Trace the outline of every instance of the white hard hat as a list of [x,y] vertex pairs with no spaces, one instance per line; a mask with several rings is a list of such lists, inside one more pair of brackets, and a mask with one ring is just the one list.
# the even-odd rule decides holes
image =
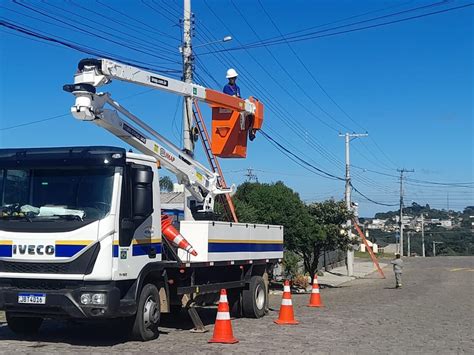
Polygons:
[[238,76],[238,74],[235,69],[231,68],[229,69],[228,69],[226,74],[226,78],[233,78]]

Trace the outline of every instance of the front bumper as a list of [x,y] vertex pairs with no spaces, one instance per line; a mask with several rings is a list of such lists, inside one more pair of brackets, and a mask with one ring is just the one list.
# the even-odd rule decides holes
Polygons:
[[[17,316],[38,316],[48,318],[72,318],[81,319],[104,318],[115,318],[133,315],[136,311],[136,305],[134,301],[130,300],[121,300],[121,294],[120,289],[116,287],[114,282],[100,284],[91,284],[83,283],[83,285],[73,288],[51,290],[49,289],[24,289],[19,287],[9,286],[0,286],[0,309]],[[42,293],[46,294],[46,304],[26,304],[18,303],[18,293]],[[80,296],[84,293],[106,293],[106,303],[103,305],[84,305],[80,303]],[[45,286],[49,283],[44,282]]]

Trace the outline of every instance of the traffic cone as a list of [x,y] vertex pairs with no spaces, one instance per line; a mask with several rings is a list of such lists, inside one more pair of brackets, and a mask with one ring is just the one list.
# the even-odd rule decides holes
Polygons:
[[314,278],[313,282],[311,295],[309,305],[308,303],[308,307],[323,307],[322,301],[321,299],[319,287],[317,279],[317,275],[315,275]]
[[292,304],[290,286],[288,280],[285,280],[281,306],[278,319],[274,321],[276,324],[283,325],[295,325],[300,323],[294,319],[294,312]]
[[233,344],[239,342],[233,335],[232,327],[230,318],[229,307],[226,290],[221,288],[220,297],[214,330],[213,337],[207,342],[212,343],[218,343]]
[[162,233],[166,239],[175,245],[179,248],[184,250],[194,256],[198,255],[194,249],[182,235],[176,230],[172,224],[172,219],[170,216],[163,214],[161,217],[161,221]]

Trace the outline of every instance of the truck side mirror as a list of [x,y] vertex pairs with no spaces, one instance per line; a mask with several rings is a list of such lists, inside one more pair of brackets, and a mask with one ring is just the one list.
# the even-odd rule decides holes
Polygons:
[[153,172],[150,167],[140,167],[132,169],[132,205],[133,219],[136,221],[142,221],[148,217],[153,211],[153,196],[152,192]]

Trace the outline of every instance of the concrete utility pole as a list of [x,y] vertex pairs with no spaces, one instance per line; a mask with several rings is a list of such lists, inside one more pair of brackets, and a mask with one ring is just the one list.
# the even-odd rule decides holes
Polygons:
[[424,215],[422,212],[421,217],[421,226],[422,244],[422,257],[426,257],[425,252],[425,248],[424,231]]
[[[345,137],[345,160],[346,164],[345,169],[345,200],[347,209],[350,211],[352,210],[351,199],[351,188],[350,165],[350,141],[359,137],[366,137],[369,135],[367,133],[363,134],[349,133],[339,134],[340,137]],[[354,251],[350,248],[347,252],[347,276],[353,276],[354,258]],[[347,222],[348,231],[348,235],[351,240],[352,238],[351,221],[350,218]]]
[[[192,39],[192,25],[191,0],[184,0],[183,31],[183,44],[181,48],[183,59],[183,80],[188,83],[192,83],[193,79],[193,70]],[[192,97],[184,97],[183,108],[183,150],[187,153],[192,156],[194,155],[194,141],[192,135]],[[193,220],[192,213],[190,207],[190,201],[192,198],[191,194],[185,189],[184,192],[184,220]]]
[[409,170],[404,168],[402,169],[397,169],[398,172],[400,172],[400,217],[399,215],[400,221],[399,220],[400,228],[400,237],[399,244],[400,242],[399,252],[401,256],[404,256],[404,251],[403,240],[404,242],[403,235],[403,174],[406,172],[414,172],[414,170],[413,169]]

